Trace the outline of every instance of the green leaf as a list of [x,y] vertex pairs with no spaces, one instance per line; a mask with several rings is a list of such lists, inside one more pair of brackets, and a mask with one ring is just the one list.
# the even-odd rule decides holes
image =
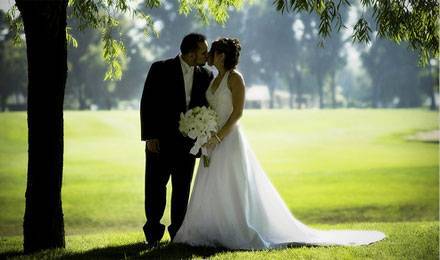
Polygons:
[[75,48],[79,47],[78,46],[77,40],[76,40],[72,35],[71,33],[70,35],[71,27],[67,26],[66,29],[66,39],[67,43],[72,45]]

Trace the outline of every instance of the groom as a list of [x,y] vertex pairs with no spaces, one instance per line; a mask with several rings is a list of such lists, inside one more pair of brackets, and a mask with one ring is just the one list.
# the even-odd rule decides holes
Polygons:
[[140,109],[141,129],[141,139],[146,142],[145,196],[145,212],[147,221],[143,228],[148,244],[155,247],[161,239],[166,228],[160,221],[164,212],[166,201],[166,186],[171,176],[172,191],[171,206],[171,225],[167,228],[172,240],[182,224],[186,212],[195,159],[189,152],[193,144],[191,140],[183,136],[178,130],[180,113],[197,106],[207,106],[205,92],[213,76],[211,72],[202,67],[206,63],[208,56],[208,47],[206,37],[196,33],[191,33],[183,38],[180,47],[181,54],[174,58],[155,62],[151,66],[146,79],[142,96]]

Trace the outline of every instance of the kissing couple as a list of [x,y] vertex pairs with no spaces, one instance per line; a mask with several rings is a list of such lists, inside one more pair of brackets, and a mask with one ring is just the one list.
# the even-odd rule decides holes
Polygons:
[[[208,43],[205,36],[197,33],[191,33],[184,37],[180,46],[180,54],[173,58],[155,62],[151,65],[145,83],[140,106],[141,132],[141,139],[146,142],[145,193],[145,212],[147,221],[143,227],[147,243],[152,247],[157,246],[164,234],[166,228],[161,222],[164,213],[166,201],[166,185],[171,177],[171,224],[167,229],[172,242],[192,245],[249,250],[275,248],[291,245],[365,245],[384,239],[386,235],[377,231],[330,230],[318,230],[307,226],[295,218],[274,187],[259,163],[238,123],[243,113],[245,98],[245,83],[243,75],[237,70],[241,48],[239,39],[220,38],[212,42],[208,52]],[[190,190],[196,157],[189,152],[195,142],[178,131],[180,115],[193,108],[206,106],[215,111],[218,117],[218,131],[214,133],[204,146],[210,151],[210,167],[199,164],[190,199]],[[207,63],[216,70],[216,76],[208,69],[203,66]]]

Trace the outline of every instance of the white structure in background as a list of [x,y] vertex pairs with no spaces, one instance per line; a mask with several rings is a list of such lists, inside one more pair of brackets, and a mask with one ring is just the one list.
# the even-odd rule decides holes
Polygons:
[[255,108],[259,109],[264,108],[269,108],[270,100],[270,96],[268,87],[265,85],[251,85],[250,87],[246,89],[246,100],[245,107],[248,108]]
[[[267,85],[252,85],[246,89],[246,108],[252,108],[257,109],[270,108],[270,94],[269,89]],[[289,107],[289,101],[290,95],[288,91],[280,90],[274,90],[274,108],[282,108]]]
[[289,108],[290,104],[290,94],[288,91],[284,90],[275,90],[274,93],[274,108]]

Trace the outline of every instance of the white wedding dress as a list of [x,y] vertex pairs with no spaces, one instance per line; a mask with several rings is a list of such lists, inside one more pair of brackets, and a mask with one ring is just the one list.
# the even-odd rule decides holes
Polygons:
[[[184,222],[174,238],[173,242],[199,246],[224,247],[232,249],[260,249],[273,248],[293,244],[318,245],[365,245],[381,240],[386,236],[382,233],[375,231],[342,231],[336,230],[326,231],[313,229],[298,221],[291,213],[261,167],[238,125],[233,129],[211,153],[209,167],[205,168],[200,161],[196,178]],[[220,127],[225,124],[233,110],[230,90],[227,85],[228,71],[214,94],[210,86],[205,94],[210,105],[217,113],[220,119]]]

